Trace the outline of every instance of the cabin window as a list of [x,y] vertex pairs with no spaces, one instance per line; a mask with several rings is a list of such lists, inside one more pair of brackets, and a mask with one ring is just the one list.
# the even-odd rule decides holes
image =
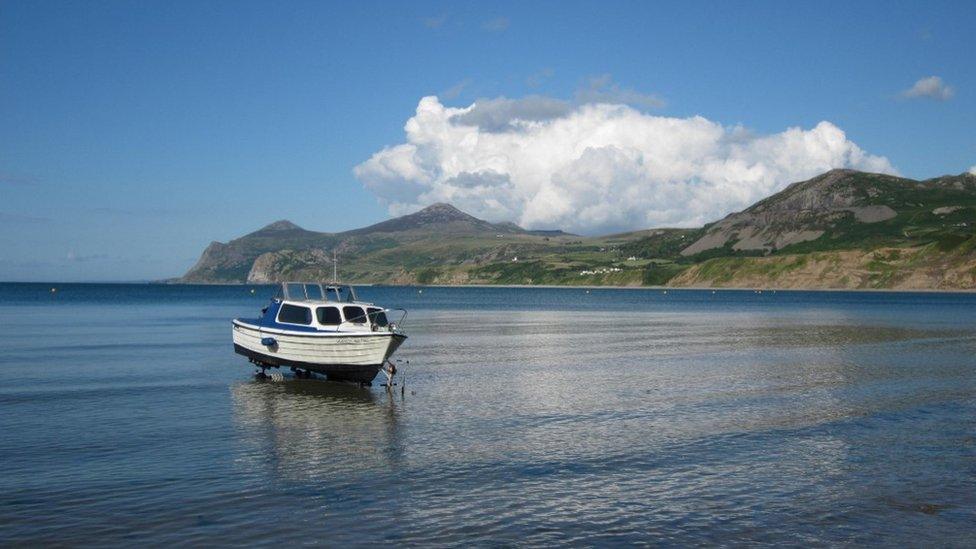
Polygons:
[[383,310],[378,308],[370,308],[368,313],[371,323],[378,325],[376,326],[384,327],[388,326],[388,320]]
[[334,307],[319,307],[317,310],[317,314],[318,322],[323,325],[339,325],[342,321],[338,308]]
[[311,310],[307,307],[298,306],[289,304],[283,304],[278,315],[278,322],[297,324],[302,324],[306,325],[311,324]]
[[361,307],[355,306],[345,306],[343,309],[343,314],[348,322],[362,324],[366,322],[367,318],[365,312]]

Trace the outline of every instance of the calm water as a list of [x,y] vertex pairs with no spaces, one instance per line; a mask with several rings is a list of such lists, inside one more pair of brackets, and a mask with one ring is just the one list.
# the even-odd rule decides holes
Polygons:
[[123,285],[49,285],[0,284],[0,465],[0,544],[35,543],[98,544],[347,544],[484,545],[770,543],[800,545],[874,544],[971,546],[976,543],[976,295],[673,291],[549,289],[362,288],[363,298],[408,308],[408,340],[397,355],[406,360],[406,394],[317,381],[256,382],[247,361],[231,351],[229,318],[254,314],[271,294],[268,287],[183,287]]

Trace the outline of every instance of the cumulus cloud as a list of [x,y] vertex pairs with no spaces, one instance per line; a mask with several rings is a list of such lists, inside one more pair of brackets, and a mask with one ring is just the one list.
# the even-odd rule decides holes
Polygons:
[[928,98],[941,101],[945,101],[953,97],[955,90],[944,82],[939,76],[929,76],[918,80],[912,87],[902,92],[902,96],[909,99],[916,98]]
[[976,175],[976,165],[975,165],[971,167],[970,168],[968,171],[970,174],[975,175]]
[[524,128],[534,123],[560,118],[568,114],[572,107],[567,101],[536,95],[532,95],[519,99],[510,99],[503,97],[492,99],[481,99],[477,101],[469,108],[453,116],[450,121],[465,126],[474,126],[483,131],[492,132],[512,131],[520,127]]
[[621,104],[650,109],[664,107],[666,101],[655,95],[641,93],[629,88],[622,88],[613,82],[609,73],[599,76],[589,78],[586,85],[577,90],[576,95],[577,102],[582,104],[591,103],[602,103]]
[[445,107],[436,96],[424,97],[405,127],[405,142],[385,148],[354,168],[355,176],[398,216],[436,202],[449,202],[474,215],[494,221],[514,221],[527,228],[558,228],[588,234],[664,226],[696,226],[721,218],[787,186],[833,168],[845,167],[883,173],[897,173],[886,158],[867,154],[832,123],[824,121],[809,129],[793,127],[776,134],[757,135],[739,127],[728,127],[699,116],[687,118],[653,116],[626,105],[605,102],[578,104],[537,96],[520,99],[480,100],[465,108]]

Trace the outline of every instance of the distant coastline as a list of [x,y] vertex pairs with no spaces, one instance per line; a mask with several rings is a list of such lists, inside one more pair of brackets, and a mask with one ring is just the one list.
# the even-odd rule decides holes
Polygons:
[[[878,288],[822,288],[752,287],[691,287],[612,285],[494,284],[395,284],[346,282],[355,287],[384,287],[421,289],[434,288],[536,289],[621,290],[668,292],[739,292],[772,293],[781,292],[868,293],[921,293],[944,294],[976,294],[976,289],[900,289]],[[56,281],[0,281],[0,284],[21,285],[39,285],[57,288],[64,285],[151,285],[169,286],[232,287],[277,286],[277,282],[251,283],[221,282],[211,283],[188,283],[165,280],[163,281],[134,281],[130,282],[114,281],[78,281],[74,282]]]
[[198,283],[264,283],[280,280],[331,280],[336,257],[341,279],[396,285],[628,287],[837,290],[963,291],[976,289],[976,177],[970,173],[938,177],[922,181],[850,170],[832,170],[808,180],[797,182],[741,211],[699,228],[658,228],[600,236],[581,236],[559,231],[527,230],[512,222],[494,223],[479,219],[449,204],[434,204],[419,211],[362,228],[338,233],[316,232],[282,219],[229,242],[211,242],[184,276],[167,282]]
[[[907,289],[863,288],[850,289],[838,288],[794,288],[772,287],[683,287],[661,286],[591,286],[569,285],[497,285],[483,284],[453,285],[449,285],[401,286],[402,287],[435,288],[464,288],[468,287],[487,288],[509,288],[513,289],[532,288],[597,290],[602,289],[663,291],[667,292],[676,291],[704,291],[761,292],[833,292],[906,293],[976,293],[976,289]],[[393,286],[389,285],[371,284],[370,286]]]

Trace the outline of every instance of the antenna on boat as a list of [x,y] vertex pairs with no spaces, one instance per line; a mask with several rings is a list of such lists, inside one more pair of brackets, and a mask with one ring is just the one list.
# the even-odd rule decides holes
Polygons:
[[337,269],[337,251],[335,247],[333,250],[333,281],[334,283],[338,283]]

